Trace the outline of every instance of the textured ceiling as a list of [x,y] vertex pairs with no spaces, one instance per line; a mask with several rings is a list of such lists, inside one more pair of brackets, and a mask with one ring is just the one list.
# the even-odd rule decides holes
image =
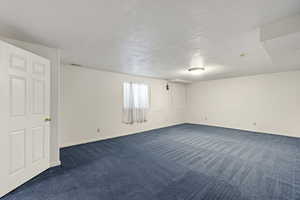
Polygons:
[[[63,63],[76,63],[89,67],[125,73],[169,79],[200,80],[205,80],[300,69],[300,63],[286,64],[272,60],[260,40],[259,27],[263,25],[294,14],[300,11],[300,0],[228,0],[224,1],[216,0],[163,0],[159,1],[141,0],[87,0],[83,1],[65,0],[2,0],[0,8],[0,34],[29,42],[33,42],[61,49]],[[185,70],[190,66],[200,67],[205,66],[206,70],[197,74],[189,73]],[[245,53],[245,57],[240,57],[240,53]]]

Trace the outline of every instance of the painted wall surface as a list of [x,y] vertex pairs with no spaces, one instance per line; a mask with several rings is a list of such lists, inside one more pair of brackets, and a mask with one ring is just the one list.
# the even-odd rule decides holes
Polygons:
[[7,38],[0,36],[0,40],[7,42],[16,46],[24,49],[41,56],[46,58],[50,60],[51,64],[51,116],[52,120],[51,123],[50,146],[50,165],[55,166],[60,164],[59,151],[59,132],[60,102],[60,74],[61,70],[60,51],[57,49],[47,47],[40,45],[35,44],[21,41]]
[[[66,146],[93,141],[120,136],[177,124],[184,123],[185,117],[186,93],[185,86],[181,84],[171,84],[168,92],[165,87],[167,82],[163,80],[146,78],[121,74],[71,66],[63,66],[63,86],[62,109],[62,125],[61,146]],[[122,123],[122,89],[124,81],[140,82],[147,83],[150,87],[150,104],[151,106],[148,117],[148,122],[140,124],[129,125]],[[100,132],[96,132],[99,127]]]
[[210,81],[198,82],[187,86],[187,122],[247,130],[300,137],[300,71],[261,75],[228,79]]

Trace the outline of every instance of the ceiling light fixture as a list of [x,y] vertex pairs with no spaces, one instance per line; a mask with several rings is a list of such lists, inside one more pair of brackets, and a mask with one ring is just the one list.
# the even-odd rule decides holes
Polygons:
[[205,69],[204,67],[190,67],[188,70],[189,72],[201,70],[202,71],[206,70]]
[[191,81],[180,79],[170,79],[169,82],[174,83],[179,83],[186,84],[191,83]]
[[76,63],[71,63],[70,65],[77,67],[81,67],[81,65]]

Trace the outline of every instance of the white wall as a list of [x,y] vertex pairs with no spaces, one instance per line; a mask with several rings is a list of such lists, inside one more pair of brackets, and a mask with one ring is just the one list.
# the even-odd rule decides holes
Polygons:
[[[277,134],[300,137],[300,71],[235,78],[193,83],[187,86],[179,84],[171,84],[171,91],[165,91],[166,81],[95,70],[70,66],[63,66],[63,73],[62,125],[61,146],[66,146],[93,141],[125,135],[186,122],[247,130]],[[122,83],[126,81],[145,82],[151,86],[151,106],[148,123],[143,124],[127,125],[122,123]],[[100,133],[97,133],[97,128],[100,128]]]
[[[153,79],[127,75],[71,66],[63,66],[63,87],[62,110],[62,127],[61,146],[67,146],[92,141],[140,132],[146,130],[159,128],[177,124],[184,123],[184,116],[186,100],[186,93],[185,86],[180,84],[172,84],[169,91],[165,90],[166,81],[157,79]],[[143,82],[149,84],[151,92],[151,108],[149,112],[148,123],[129,125],[122,123],[122,85],[124,81],[132,81]],[[97,128],[100,128],[100,133],[97,133]]]
[[247,130],[300,137],[300,71],[289,72],[263,75],[261,75],[212,81],[198,82],[187,86],[187,122]]
[[4,37],[0,36],[0,40],[4,41],[29,51],[46,58],[50,60],[51,64],[51,116],[52,120],[51,124],[50,145],[50,165],[55,166],[60,164],[59,151],[59,132],[60,96],[60,75],[61,69],[60,52],[58,49],[46,47],[41,45],[25,42]]

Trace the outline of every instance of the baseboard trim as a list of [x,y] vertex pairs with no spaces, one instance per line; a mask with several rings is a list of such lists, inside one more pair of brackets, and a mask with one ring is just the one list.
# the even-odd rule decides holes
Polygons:
[[251,129],[243,128],[239,128],[228,126],[219,125],[215,124],[204,123],[194,122],[188,122],[184,124],[198,125],[214,127],[229,129],[244,131],[256,133],[263,134],[275,135],[288,137],[295,138],[300,138],[300,136],[298,136],[290,134],[285,134],[281,132],[276,132],[261,130]]
[[72,142],[66,143],[60,146],[60,148],[64,148],[78,145],[85,144],[97,141],[103,140],[104,139],[96,138],[92,138],[94,139],[89,139],[83,140],[76,142]]
[[132,135],[141,133],[154,130],[170,127],[180,125],[185,124],[185,122],[182,122],[178,123],[173,123],[165,126],[161,126],[156,128],[146,129],[138,131],[134,131],[134,132],[127,133],[123,135],[111,137],[97,138],[88,139],[77,142],[71,142],[63,144],[60,147],[61,149],[64,148],[79,145],[95,142],[116,138]]
[[59,159],[58,161],[52,162],[50,163],[50,167],[54,167],[59,166],[61,165],[61,161]]

